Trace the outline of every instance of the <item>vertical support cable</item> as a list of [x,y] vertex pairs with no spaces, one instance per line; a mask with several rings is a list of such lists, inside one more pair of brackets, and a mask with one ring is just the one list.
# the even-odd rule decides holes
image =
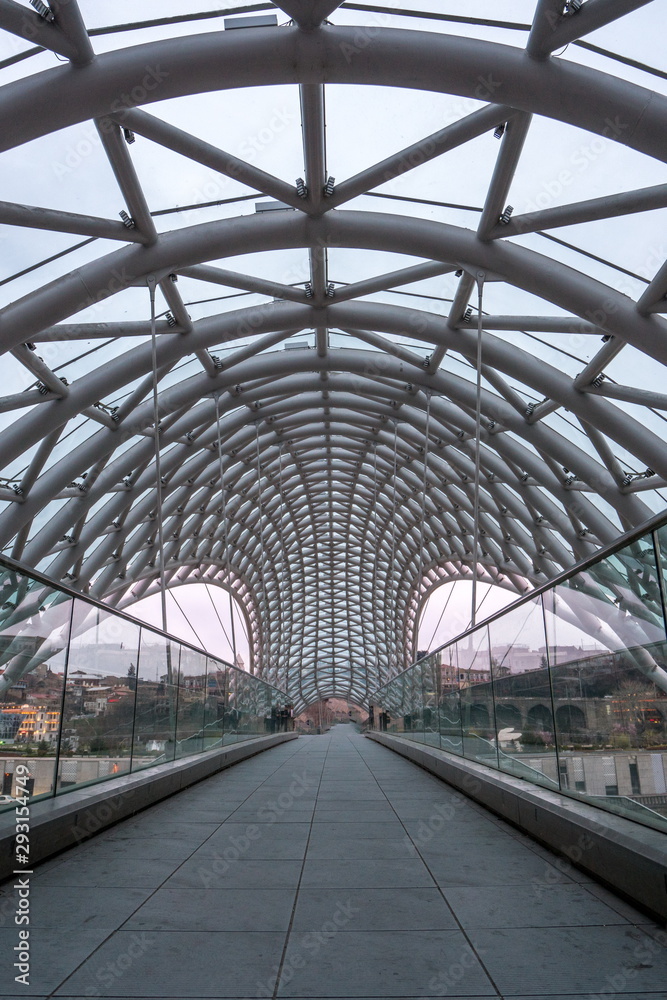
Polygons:
[[157,356],[156,327],[156,312],[155,303],[156,279],[154,275],[149,275],[147,279],[150,298],[151,318],[150,322],[152,353],[152,371],[153,383],[152,388],[153,402],[156,482],[156,509],[159,565],[161,599],[162,627],[163,631],[167,632],[166,589],[166,584],[164,560],[164,541],[162,507],[162,486],[159,417]]
[[418,560],[418,570],[416,590],[417,602],[414,642],[418,645],[418,638],[419,612],[421,597],[423,566],[423,554],[425,530],[427,487],[427,474],[429,451],[430,415],[432,394],[428,389],[426,393],[427,401],[425,435],[422,492],[422,514],[421,518]]
[[280,617],[279,657],[283,658],[285,665],[285,672],[284,689],[289,693],[289,661],[286,649],[285,634],[285,604],[286,564],[287,557],[284,539],[284,501],[283,478],[283,443],[281,439],[279,446],[279,495],[280,499],[279,530],[281,553],[281,561],[279,613]]
[[220,487],[222,500],[224,528],[225,563],[230,615],[230,625],[232,644],[233,664],[236,668],[237,657],[233,601],[231,590],[230,553],[229,544],[229,531],[227,503],[224,480],[224,470],[222,454],[222,447],[219,406],[219,394],[216,393],[215,398],[217,441],[219,464]]
[[[397,490],[397,434],[398,420],[395,419],[393,475],[392,525],[391,562],[389,572],[392,588],[394,584],[395,574],[396,532]],[[396,596],[394,593],[390,602],[391,612],[392,647],[394,648],[394,663],[397,673],[398,663],[398,652],[395,646],[396,639],[395,636],[396,629],[397,607]]]
[[[374,444],[373,485],[373,529],[374,551],[372,588],[372,608],[374,624],[374,642],[376,650],[380,648],[378,643],[377,620],[376,610],[378,605],[378,573],[380,557],[380,543],[378,531],[378,473],[377,454],[378,442],[376,437]],[[383,679],[380,673],[379,662],[377,668],[377,685],[381,684]]]
[[475,422],[475,466],[473,520],[473,561],[471,627],[475,627],[476,621],[477,599],[477,579],[479,544],[479,503],[480,481],[481,427],[481,390],[482,368],[482,318],[484,271],[478,271],[476,277],[478,292],[478,317],[476,367],[476,399]]
[[[153,392],[153,403],[156,485],[156,508],[162,623],[163,632],[167,633],[166,587],[162,498],[161,454],[160,441],[158,385],[155,294],[156,290],[156,279],[154,275],[149,275],[146,280],[149,290],[151,314],[151,329]],[[169,719],[169,730],[172,735],[174,751],[176,747],[176,709],[174,705],[171,641],[166,638],[166,655]]]
[[[263,518],[264,516],[262,498],[261,475],[260,432],[259,425],[261,421],[257,420],[256,425],[257,471],[258,495],[260,556],[260,581],[267,625],[269,620],[268,609],[268,598],[266,592],[265,570],[264,557],[264,525]],[[268,639],[264,643],[267,653],[270,646]],[[264,648],[261,653],[264,655]],[[264,634],[266,637],[266,630]]]

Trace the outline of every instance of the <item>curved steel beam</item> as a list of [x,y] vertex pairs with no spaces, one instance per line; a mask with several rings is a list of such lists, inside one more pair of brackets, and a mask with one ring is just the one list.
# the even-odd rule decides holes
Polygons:
[[[358,27],[328,26],[306,33],[296,28],[259,28],[231,33],[216,32],[164,40],[99,55],[92,63],[74,70],[58,68],[6,86],[0,113],[0,149],[7,149],[85,120],[121,115],[125,109],[192,94],[243,87],[285,84],[369,84],[447,93],[497,103],[551,118],[609,137],[658,159],[667,161],[667,99],[649,90],[589,68],[560,60],[539,61],[527,58],[521,49],[476,39],[417,31],[377,28],[371,44],[360,49]],[[40,92],[48,93],[48,102],[40,100]],[[363,50],[364,59],[350,58]]]

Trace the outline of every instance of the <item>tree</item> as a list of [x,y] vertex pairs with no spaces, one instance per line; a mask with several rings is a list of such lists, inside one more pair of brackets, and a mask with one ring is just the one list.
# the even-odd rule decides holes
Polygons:
[[128,687],[132,690],[136,690],[136,669],[133,663],[130,663],[127,673],[127,679]]
[[44,757],[48,755],[49,749],[49,744],[46,740],[42,739],[38,742],[36,752],[38,757]]
[[642,733],[647,727],[647,718],[658,696],[658,692],[654,685],[640,678],[628,677],[621,681],[616,690],[617,722],[620,726],[621,731],[632,737]]

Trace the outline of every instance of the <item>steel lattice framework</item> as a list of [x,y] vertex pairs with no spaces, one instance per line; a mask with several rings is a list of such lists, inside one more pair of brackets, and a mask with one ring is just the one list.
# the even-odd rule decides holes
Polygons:
[[[159,440],[165,576],[169,588],[200,580],[232,589],[251,627],[254,671],[288,690],[297,708],[333,694],[363,704],[369,693],[414,657],[418,614],[426,594],[443,581],[476,577],[522,593],[652,514],[647,493],[667,485],[667,445],[622,403],[667,410],[667,396],[604,378],[604,369],[628,345],[664,366],[667,362],[667,264],[659,269],[638,300],[519,241],[525,235],[667,207],[667,183],[511,217],[504,208],[534,115],[617,141],[662,163],[667,160],[667,98],[614,76],[551,55],[568,43],[646,4],[649,0],[589,0],[579,9],[560,0],[539,0],[526,49],[467,37],[392,28],[330,24],[338,0],[282,0],[290,25],[186,35],[95,55],[75,0],[52,0],[46,18],[11,0],[0,0],[0,26],[69,60],[0,89],[0,149],[7,150],[82,122],[93,121],[126,204],[126,224],[51,208],[1,202],[0,223],[117,241],[119,245],[0,310],[0,343],[38,380],[32,389],[1,398],[0,409],[18,414],[0,435],[0,467],[22,470],[0,486],[0,541],[9,554],[121,609],[160,589],[155,436]],[[324,89],[336,84],[409,88],[488,102],[439,131],[336,184],[328,179]],[[300,88],[304,177],[296,186],[168,123],[143,107],[187,95],[282,84]],[[127,144],[128,131],[282,203],[286,210],[219,219],[159,233]],[[362,211],[352,202],[386,182],[495,130],[502,136],[476,230],[399,213]],[[171,313],[155,325],[160,425],[155,427],[152,397],[153,360],[148,309],[126,321],[98,323],[70,319],[92,305],[153,281]],[[478,290],[493,282],[540,298],[544,315],[483,315],[479,456],[478,559],[474,560]],[[44,344],[110,339],[117,343],[116,357],[67,385],[38,355]],[[506,331],[577,335],[597,348],[575,377],[511,341]],[[306,281],[290,283],[224,269],[225,258],[296,248],[308,254]],[[191,321],[176,277],[256,293],[255,305]],[[332,247],[408,255],[420,263],[344,285],[328,260]],[[457,289],[447,313],[379,302],[376,295],[455,272]],[[77,447],[51,461],[56,445],[77,421],[86,431]],[[281,350],[299,331],[314,331],[314,349]],[[577,437],[552,418],[567,411],[577,427]],[[179,364],[196,357],[199,370],[177,377]],[[214,349],[242,344],[220,359]],[[619,454],[635,456],[633,473]],[[333,348],[332,333],[348,335]]]

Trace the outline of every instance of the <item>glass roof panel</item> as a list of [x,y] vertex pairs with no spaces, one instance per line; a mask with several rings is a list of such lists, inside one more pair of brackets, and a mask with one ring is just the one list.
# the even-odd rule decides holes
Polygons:
[[[450,94],[410,88],[434,48],[468,37],[489,43],[488,58],[521,56],[535,12],[532,1],[412,0],[371,10],[345,2],[320,31],[304,32],[269,2],[250,5],[255,12],[276,12],[279,28],[225,30],[225,10],[170,0],[160,5],[79,0],[97,58],[97,81],[132,47],[156,60],[163,40],[220,35],[221,74],[242,44],[265,54],[244,66],[242,85],[197,94],[203,66],[194,57],[184,86],[196,93],[144,106],[173,146],[189,135],[191,158],[144,137],[119,131],[111,160],[91,120],[13,146],[23,111],[8,121],[0,168],[5,200],[0,231],[5,257],[0,299],[7,393],[0,401],[0,545],[85,588],[76,566],[94,555],[113,519],[127,586],[116,578],[102,596],[122,606],[159,585],[156,534],[158,513],[173,544],[165,553],[169,575],[187,583],[203,571],[241,593],[256,663],[276,683],[292,676],[294,701],[316,700],[341,671],[349,684],[359,639],[351,620],[375,623],[364,638],[370,690],[414,656],[422,540],[417,516],[425,472],[451,483],[430,489],[444,509],[428,550],[449,575],[470,575],[475,562],[471,525],[477,432],[484,465],[480,498],[496,546],[508,545],[507,585],[518,591],[574,560],[584,537],[598,544],[664,506],[667,465],[664,400],[665,324],[662,308],[665,212],[660,193],[627,202],[626,192],[663,185],[664,163],[624,143],[649,143],[642,123],[597,135],[585,87],[570,95],[565,73],[560,108],[572,108],[572,122],[547,119],[550,61],[517,59],[515,73],[533,74],[521,102],[536,109],[521,150],[512,146],[525,112],[505,132],[490,114],[482,133],[429,160],[401,151],[484,107],[462,64]],[[611,88],[620,116],[644,106],[646,119],[667,126],[662,48],[654,2],[560,49],[551,62],[588,68],[586,79]],[[36,123],[59,78],[78,79],[53,52],[33,53],[31,44],[0,31],[0,77],[9,110],[28,79]],[[160,429],[155,434],[149,373],[150,305],[147,278],[179,273],[156,292]],[[39,382],[55,386],[67,378],[67,398],[22,407],[14,397]],[[401,40],[393,49],[398,87],[380,87],[374,48]],[[479,420],[477,409],[477,279],[484,281]],[[553,546],[540,555],[532,511],[543,509],[558,522],[544,532]],[[349,28],[378,45],[359,45],[353,65],[338,65]],[[212,150],[246,161],[226,174],[198,161]],[[85,553],[54,555],[62,535],[84,530]],[[58,496],[59,470],[88,487],[75,502]],[[626,199],[627,214],[610,217],[579,202]],[[344,196],[349,178],[379,164],[375,173]],[[73,88],[59,99],[76,116],[80,94]],[[20,209],[27,204],[56,213],[39,219]],[[217,456],[216,406],[220,409],[222,454]],[[135,232],[121,225],[120,210],[134,216]],[[412,274],[378,281],[372,279],[410,268]],[[345,580],[350,607],[335,597]],[[235,276],[196,271],[200,263]],[[632,84],[656,91],[650,103]],[[26,490],[8,504],[19,478]],[[119,68],[121,93],[133,89]],[[600,296],[612,303],[598,319]],[[276,213],[276,191],[289,207]],[[360,297],[349,286],[369,281]],[[389,175],[383,160],[398,155]]]

